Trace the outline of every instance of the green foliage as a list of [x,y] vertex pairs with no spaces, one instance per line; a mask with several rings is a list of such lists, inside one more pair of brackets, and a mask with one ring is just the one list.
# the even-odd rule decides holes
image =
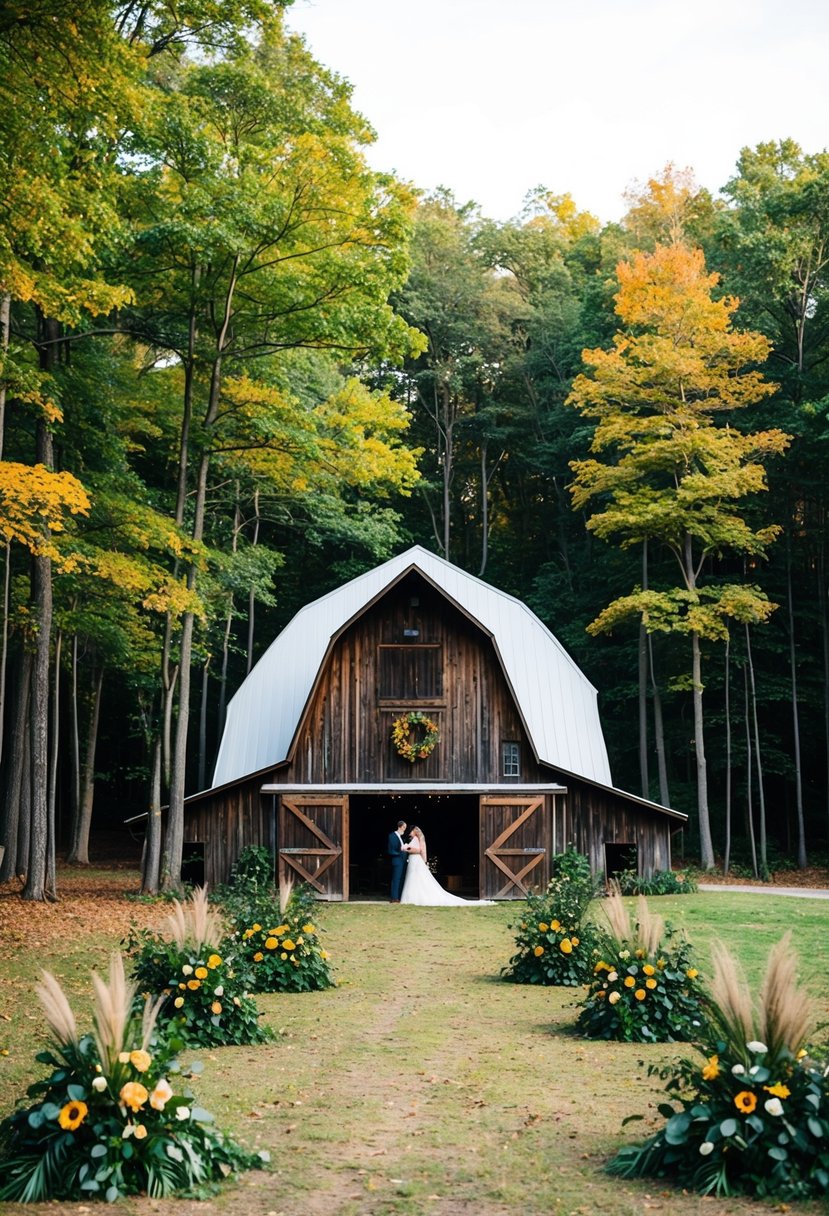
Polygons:
[[593,925],[584,921],[588,906],[597,893],[598,885],[592,876],[587,858],[571,847],[554,857],[552,863],[552,877],[544,893],[528,893],[525,914],[519,923],[515,939],[517,951],[502,972],[505,978],[514,982],[577,987],[587,979],[596,943],[596,932]]
[[235,966],[233,959],[205,949],[200,956],[189,949],[148,930],[142,930],[132,935],[128,942],[132,957],[134,977],[141,990],[154,996],[163,995],[165,999],[159,1012],[159,1023],[182,1038],[190,1046],[225,1046],[266,1042],[274,1036],[272,1030],[260,1023],[261,1014],[247,989],[247,976],[243,966]]
[[658,949],[650,953],[640,946],[618,941],[609,934],[602,940],[583,1008],[576,1022],[578,1031],[588,1038],[636,1042],[671,1042],[691,1039],[701,1021],[701,993],[697,982],[698,972],[692,965],[692,949],[686,939],[672,940],[678,935],[668,927]]
[[232,1172],[261,1165],[265,1155],[249,1154],[216,1130],[212,1115],[199,1106],[186,1082],[199,1068],[184,1069],[177,1058],[181,1040],[158,1032],[146,1043],[139,1008],[124,1026],[120,1051],[111,1062],[101,1060],[94,1035],[88,1034],[38,1053],[35,1060],[53,1070],[47,1078],[28,1087],[27,1095],[35,1101],[20,1107],[0,1123],[0,1201],[30,1202],[103,1198],[110,1202],[127,1195],[145,1194],[157,1198],[217,1184]]
[[620,872],[616,877],[621,893],[626,896],[637,895],[651,896],[685,894],[695,893],[698,889],[696,879],[690,870],[678,871],[670,870],[653,872],[649,877],[641,876],[633,869]]
[[213,892],[212,901],[220,905],[228,922],[237,926],[241,921],[249,924],[258,919],[270,921],[280,913],[279,901],[274,884],[274,863],[269,849],[263,846],[249,846],[243,850],[233,868],[228,882],[217,887]]

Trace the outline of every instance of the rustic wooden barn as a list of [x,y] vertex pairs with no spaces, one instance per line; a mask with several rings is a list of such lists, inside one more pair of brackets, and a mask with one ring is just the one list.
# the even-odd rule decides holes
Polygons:
[[[225,880],[242,849],[253,844],[269,846],[281,872],[309,882],[323,899],[339,900],[382,893],[387,882],[386,837],[400,818],[423,827],[440,881],[449,888],[485,898],[513,899],[547,883],[551,855],[571,844],[587,855],[595,872],[608,874],[631,865],[644,874],[670,866],[671,833],[683,825],[686,816],[612,787],[594,689],[553,636],[525,605],[416,546],[301,610],[273,643],[231,701],[212,787],[186,799],[185,845],[196,873],[211,884]],[[401,756],[392,740],[393,723],[412,712],[424,713],[440,733],[429,756],[412,761]],[[424,727],[418,724],[410,737],[421,738]]]

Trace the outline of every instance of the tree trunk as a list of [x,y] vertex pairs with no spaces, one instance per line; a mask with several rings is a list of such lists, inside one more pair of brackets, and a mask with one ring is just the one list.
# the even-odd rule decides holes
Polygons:
[[80,812],[80,725],[79,718],[78,665],[78,652],[79,642],[77,633],[73,636],[72,657],[72,746],[71,759],[72,781],[72,838],[74,839],[75,828]]
[[[648,659],[647,631],[644,619],[640,619],[638,643],[638,714],[640,782],[642,798],[650,799],[650,790],[648,756],[648,706],[647,701]],[[644,542],[642,554],[642,582],[643,590],[647,589],[648,572],[647,559],[647,542]]]
[[747,664],[744,668],[744,713],[746,744],[746,789],[747,793],[746,808],[746,824],[750,847],[752,864],[752,871],[755,878],[759,876],[753,814],[752,769],[752,745],[750,721],[750,704],[748,670]]
[[210,655],[208,655],[202,669],[202,682],[199,727],[199,738],[198,787],[200,791],[206,789],[206,762],[207,740],[207,715]]
[[162,746],[160,737],[156,737],[152,746],[152,766],[150,796],[142,871],[142,880],[141,893],[155,895],[159,892],[162,831],[161,789],[162,755]]
[[730,629],[726,637],[725,651],[724,700],[726,740],[726,778],[725,801],[725,839],[723,861],[723,875],[728,876],[730,863],[732,822],[732,790],[731,759],[732,745],[730,707]]
[[[825,788],[826,832],[829,836],[829,587],[826,575],[826,542],[822,539],[818,565],[818,599],[821,606],[821,622],[823,649],[823,695]],[[824,510],[823,529],[825,533],[826,527],[826,514]]]
[[[250,673],[253,662],[253,655],[255,620],[255,597],[254,588],[250,587],[248,601],[248,626],[246,675]],[[260,525],[259,490],[255,489],[254,496],[255,523],[252,544],[254,548],[258,543]]]
[[19,839],[24,782],[26,781],[27,749],[25,742],[28,732],[28,710],[31,686],[32,654],[25,648],[22,660],[14,712],[14,719],[8,756],[8,778],[6,792],[3,831],[4,854],[0,866],[0,882],[6,882],[17,876],[25,862],[19,855]]
[[808,863],[805,836],[805,826],[803,802],[801,753],[797,684],[795,630],[790,546],[787,546],[787,586],[790,656],[791,687],[795,765],[797,832],[797,862],[800,869],[805,869]]
[[648,634],[648,652],[654,720],[654,731],[661,805],[671,807],[668,777],[661,700],[661,696],[656,678],[653,651],[653,638]]
[[[11,297],[10,293],[4,293],[0,299],[0,357],[5,357],[9,349],[10,337],[10,325]],[[3,456],[5,425],[5,414],[7,394],[7,382],[4,376],[0,381],[0,460]]]
[[73,825],[72,845],[67,860],[70,864],[89,865],[89,843],[95,791],[95,763],[102,697],[104,669],[101,665],[94,679],[83,767],[81,776],[79,812]]
[[8,662],[8,627],[10,603],[10,571],[11,555],[10,542],[6,542],[5,549],[2,632],[2,648],[0,652],[0,761],[2,760],[5,732],[5,709]]
[[48,797],[48,833],[46,879],[45,885],[47,896],[53,900],[57,900],[56,862],[57,832],[56,806],[57,802],[57,780],[60,738],[60,680],[63,632],[58,630],[55,643],[54,676],[51,724],[51,748],[49,770]]
[[715,861],[710,826],[707,783],[707,765],[704,744],[703,719],[703,687],[701,673],[700,636],[695,632],[691,632],[694,729],[696,764],[698,817],[700,838],[700,855],[701,865],[704,870],[713,869]]
[[21,881],[25,881],[29,872],[31,841],[31,812],[32,790],[31,757],[31,693],[30,691],[28,714],[24,727],[23,738],[23,762],[20,791],[20,808],[17,853],[17,876]]
[[768,878],[767,823],[764,790],[763,771],[761,759],[755,676],[750,639],[750,630],[747,622],[745,626],[746,640],[747,667],[750,691],[754,746],[758,792],[760,839],[759,872],[763,878]]

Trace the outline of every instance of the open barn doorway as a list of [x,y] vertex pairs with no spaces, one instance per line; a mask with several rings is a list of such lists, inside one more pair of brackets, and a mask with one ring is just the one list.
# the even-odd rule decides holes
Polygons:
[[350,899],[387,899],[390,877],[387,843],[388,833],[395,830],[398,820],[403,819],[409,826],[418,825],[426,837],[430,866],[441,885],[454,893],[473,898],[479,897],[479,813],[477,796],[458,794],[351,795],[349,837],[350,875]]

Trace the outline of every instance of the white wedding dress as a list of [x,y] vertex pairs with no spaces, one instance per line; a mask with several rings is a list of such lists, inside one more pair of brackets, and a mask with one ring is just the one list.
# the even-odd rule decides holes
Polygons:
[[490,905],[495,901],[481,900],[468,900],[446,891],[435,879],[419,851],[413,849],[409,855],[400,903],[421,906],[461,906]]

